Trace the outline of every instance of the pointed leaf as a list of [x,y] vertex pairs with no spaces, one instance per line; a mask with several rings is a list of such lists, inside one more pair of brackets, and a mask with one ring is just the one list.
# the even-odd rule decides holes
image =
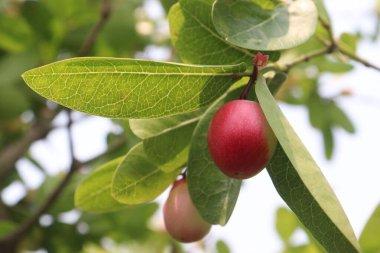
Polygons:
[[245,62],[249,63],[255,54],[248,50],[237,47],[226,42],[216,31],[212,22],[211,14],[212,4],[214,0],[182,0],[173,6],[169,13],[169,19],[171,39],[176,51],[182,60],[187,63],[200,64],[229,64]]
[[321,129],[323,137],[325,150],[325,155],[327,159],[331,159],[333,154],[334,146],[334,138],[333,133],[331,128],[324,128],[326,129]]
[[318,15],[316,6],[312,0],[283,1],[269,0],[271,1],[254,0],[250,1],[242,0],[217,0],[214,4],[212,13],[213,17],[213,22],[217,31],[227,41],[240,47],[255,50],[280,50],[295,47],[303,43],[313,35],[316,28]]
[[[208,222],[212,224],[218,224],[225,225],[228,221],[233,211],[240,191],[241,181],[227,177],[217,168],[209,154],[207,142],[207,133],[209,124],[214,114],[225,102],[226,96],[223,96],[211,106],[209,108],[202,117],[195,130],[193,136],[193,140],[190,147],[187,175],[188,177],[189,191],[194,204],[203,218]],[[234,94],[235,99],[238,95]]]
[[360,236],[359,242],[363,252],[368,253],[379,253],[380,251],[380,242],[379,238],[380,232],[380,205],[378,205],[367,222]]
[[173,172],[167,173],[163,172],[160,168],[150,161],[145,151],[142,143],[141,142],[130,150],[118,167],[114,175],[111,189],[113,197],[118,201],[125,204],[140,204],[154,200],[159,195],[175,180],[181,169],[181,167],[170,170]]
[[122,161],[123,157],[119,157],[103,165],[94,171],[79,184],[75,192],[75,206],[85,211],[96,212],[100,212],[113,211],[127,206],[118,202],[111,196],[111,184],[113,175],[120,162]]
[[90,114],[114,118],[142,118],[157,117],[195,110],[215,100],[221,95],[235,82],[231,77],[233,73],[242,73],[245,69],[245,64],[218,66],[197,66],[153,61],[129,59],[105,58],[75,58],[57,62],[25,72],[22,77],[32,89],[43,96],[67,107]]
[[298,217],[303,224],[308,228],[315,238],[325,247],[328,252],[359,252],[359,246],[355,235],[343,209],[333,191],[317,165],[281,111],[271,94],[267,86],[263,77],[260,75],[256,85],[256,93],[264,113],[280,144],[277,149],[267,169],[276,188],[280,195]]

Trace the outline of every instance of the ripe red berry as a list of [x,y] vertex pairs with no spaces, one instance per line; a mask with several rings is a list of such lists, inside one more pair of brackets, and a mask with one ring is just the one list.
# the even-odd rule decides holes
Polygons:
[[164,205],[163,211],[164,217],[164,221],[166,229],[171,236],[175,239],[181,242],[185,242],[185,243],[198,241],[208,234],[211,228],[211,224],[204,221],[193,204],[189,194],[188,187],[186,179],[182,179],[175,182],[170,192],[169,196]]
[[227,176],[238,179],[245,179],[253,176],[260,172],[267,164],[270,160],[274,152],[277,141],[265,117],[259,104],[255,102],[246,100],[234,100],[223,105],[215,114],[210,124],[208,132],[208,146],[211,157],[219,169]]

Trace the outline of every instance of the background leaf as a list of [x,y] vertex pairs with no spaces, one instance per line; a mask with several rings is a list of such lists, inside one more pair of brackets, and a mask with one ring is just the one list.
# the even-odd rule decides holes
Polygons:
[[256,93],[264,113],[280,144],[277,149],[267,169],[276,188],[280,195],[285,201],[305,226],[322,245],[330,252],[360,252],[357,240],[349,222],[339,202],[330,186],[317,165],[282,113],[271,94],[267,86],[263,77],[260,75],[256,85]]
[[218,66],[197,66],[142,60],[107,58],[75,58],[54,63],[25,72],[22,77],[32,89],[43,96],[67,107],[90,114],[114,118],[140,118],[157,117],[195,110],[215,100],[221,95],[235,82],[230,76],[234,73],[242,73],[245,69],[245,64]]
[[113,211],[122,208],[126,206],[116,201],[111,195],[111,189],[112,177],[121,161],[122,161],[123,157],[119,157],[101,166],[84,179],[78,186],[75,192],[75,206],[85,211],[96,212],[100,212]]
[[31,41],[31,38],[33,38],[33,35],[28,25],[23,19],[19,17],[15,17],[4,15],[0,15],[0,48],[12,52],[20,52],[26,48]]
[[361,248],[364,253],[379,253],[380,251],[380,242],[379,238],[380,232],[380,205],[378,205],[367,222],[360,236],[359,240]]
[[129,119],[129,125],[133,133],[141,139],[146,139],[154,137],[162,134],[180,126],[186,124],[194,122],[198,120],[200,116],[204,111],[197,111],[170,116],[166,117],[150,119]]
[[221,37],[216,31],[212,22],[211,13],[213,0],[181,0],[170,9],[169,16],[170,31],[172,43],[183,62],[197,64],[229,64],[245,62],[248,63],[251,61],[255,54],[245,49],[240,48],[230,44]]
[[313,35],[317,24],[317,17],[318,15],[316,7],[312,0],[301,0],[288,2],[271,0],[272,1],[265,1],[255,0],[251,1],[239,0],[217,0],[214,4],[212,14],[213,22],[218,33],[227,41],[240,47],[255,50],[280,50],[295,47],[303,43]]
[[130,125],[133,132],[136,132],[136,135],[144,137],[143,141],[144,149],[150,160],[160,167],[163,171],[168,172],[181,166],[184,166],[188,158],[189,146],[192,136],[193,131],[201,115],[204,110],[182,114],[156,119],[130,120]]
[[[204,219],[211,224],[218,224],[225,225],[228,221],[233,211],[240,191],[241,181],[226,176],[217,168],[209,154],[207,140],[208,127],[211,120],[216,111],[229,99],[224,96],[210,106],[202,117],[195,130],[193,136],[193,140],[191,144],[190,149],[187,173],[189,189],[190,195],[194,204]],[[234,93],[232,97],[237,98],[238,94]]]
[[120,164],[115,173],[113,178],[111,192],[112,190],[112,196],[118,201],[125,204],[141,204],[153,200],[165,190],[177,177],[182,167],[172,169],[170,173],[163,172],[160,168],[150,161],[148,156],[146,154],[142,143],[140,142],[128,152],[124,159]]
[[339,39],[337,43],[338,43],[339,47],[353,54],[355,54],[356,53],[357,43],[359,39],[360,38],[356,35],[353,35],[348,33],[344,33],[342,34],[341,34]]

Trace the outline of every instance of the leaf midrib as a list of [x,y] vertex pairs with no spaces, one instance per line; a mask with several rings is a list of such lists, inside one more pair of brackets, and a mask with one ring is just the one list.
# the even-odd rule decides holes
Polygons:
[[24,77],[32,77],[53,76],[58,76],[85,75],[94,75],[115,74],[123,74],[121,75],[128,74],[139,75],[158,76],[162,75],[165,76],[169,75],[172,76],[232,76],[232,75],[237,72],[219,73],[212,72],[202,73],[172,73],[164,72],[160,73],[144,72],[137,72],[117,71],[119,72],[113,71],[97,71],[93,72],[64,72],[54,73],[32,74],[25,74],[21,76]]

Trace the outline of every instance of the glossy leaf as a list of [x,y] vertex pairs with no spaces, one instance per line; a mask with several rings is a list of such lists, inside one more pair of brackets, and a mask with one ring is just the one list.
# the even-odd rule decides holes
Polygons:
[[97,169],[84,179],[78,186],[75,192],[75,206],[85,211],[96,212],[100,212],[113,211],[122,208],[126,206],[116,201],[111,195],[111,189],[112,177],[121,161],[122,161],[123,157],[119,157],[103,165]]
[[303,43],[313,35],[316,28],[318,15],[316,6],[312,0],[302,0],[286,2],[273,0],[267,1],[255,0],[251,1],[239,0],[216,0],[213,7],[213,22],[218,33],[227,41],[239,47],[255,50],[280,50],[295,47]]
[[140,204],[154,200],[157,197],[176,179],[182,167],[171,169],[171,173],[165,173],[156,165],[150,160],[145,151],[142,143],[141,142],[131,149],[120,164],[115,173],[113,178],[111,192],[112,190],[112,196],[119,202],[127,204]]
[[234,82],[230,76],[234,73],[242,73],[245,69],[245,64],[218,66],[198,66],[141,60],[109,58],[75,58],[57,62],[25,72],[22,77],[32,89],[43,96],[67,107],[90,114],[114,118],[142,118],[157,117],[196,110],[201,107],[212,102],[225,92]]
[[363,252],[366,253],[379,253],[380,251],[380,242],[379,238],[380,232],[380,206],[379,204],[372,214],[366,224],[360,236],[359,242]]
[[225,225],[228,221],[233,211],[240,191],[241,181],[227,177],[217,168],[209,154],[207,142],[207,135],[209,123],[215,113],[225,102],[226,97],[224,96],[217,101],[204,113],[195,130],[193,136],[193,140],[190,147],[187,175],[190,195],[194,204],[204,219],[211,224],[218,224]]
[[313,235],[325,248],[329,252],[359,252],[359,246],[357,240],[349,222],[338,200],[323,174],[281,111],[271,94],[267,86],[263,77],[260,75],[256,85],[256,93],[264,113],[280,144],[267,168],[269,174],[276,188],[280,195],[297,216],[302,223],[308,228]]
[[181,0],[170,9],[169,16],[171,39],[177,53],[184,62],[196,64],[229,64],[245,62],[249,63],[255,55],[254,53],[230,44],[221,37],[216,31],[212,22],[211,13],[213,0]]

